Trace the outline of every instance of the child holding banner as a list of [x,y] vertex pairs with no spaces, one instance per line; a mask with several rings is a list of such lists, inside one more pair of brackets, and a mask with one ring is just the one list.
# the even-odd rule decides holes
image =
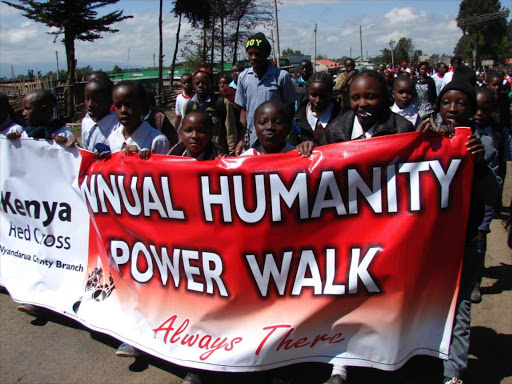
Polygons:
[[287,138],[292,128],[293,118],[290,108],[280,101],[274,100],[270,100],[263,103],[256,109],[255,113],[254,122],[257,139],[252,148],[244,152],[241,156],[248,155],[282,153],[288,152],[294,150],[295,146],[287,142]]
[[185,115],[180,132],[181,142],[173,147],[168,154],[170,155],[186,157],[192,157],[198,160],[212,160],[218,157],[224,156],[222,149],[217,144],[212,141],[214,127],[212,119],[208,113],[201,111],[191,111]]
[[72,144],[76,141],[71,131],[67,128],[64,122],[53,118],[56,102],[56,98],[50,91],[42,89],[38,89],[30,92],[23,98],[23,110],[22,115],[26,122],[27,126],[25,126],[23,132],[9,133],[6,137],[13,139],[21,137],[26,138],[45,139],[47,140],[52,139],[61,144]]
[[484,206],[494,204],[499,197],[499,185],[497,177],[484,160],[484,155],[487,159],[493,150],[484,136],[480,141],[479,135],[471,120],[477,109],[477,103],[475,90],[468,82],[460,80],[453,80],[443,88],[437,100],[437,110],[442,119],[444,126],[440,128],[435,128],[430,120],[423,121],[418,128],[418,131],[451,132],[453,127],[471,127],[473,132],[466,144],[467,150],[473,155],[475,163],[473,182],[462,269],[456,306],[448,359],[444,361],[444,384],[462,384],[460,378],[462,371],[466,368],[469,349],[471,313],[471,294],[474,287],[478,270],[479,260],[481,256],[477,244],[479,237],[479,226],[482,222],[484,215]]
[[81,123],[82,146],[89,151],[93,151],[97,143],[105,144],[114,127],[119,123],[115,114],[111,109],[112,103],[112,96],[113,84],[108,78],[96,77],[86,83],[85,90],[85,103],[87,112]]
[[9,133],[13,133],[22,132],[22,127],[14,121],[12,108],[10,105],[9,100],[7,95],[3,93],[0,93],[0,137],[8,134]]
[[142,85],[135,81],[126,80],[120,82],[114,87],[113,98],[115,112],[120,124],[116,127],[108,137],[107,142],[112,152],[124,150],[127,155],[133,152],[137,152],[142,159],[148,159],[151,153],[165,154],[169,151],[170,143],[164,134],[149,125],[149,123],[143,120],[143,114],[145,99],[145,91]]

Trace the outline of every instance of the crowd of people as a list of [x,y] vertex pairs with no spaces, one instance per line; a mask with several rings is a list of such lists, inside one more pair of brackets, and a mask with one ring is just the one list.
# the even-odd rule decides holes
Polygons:
[[[229,75],[220,76],[217,83],[210,68],[202,67],[181,76],[181,92],[176,100],[176,118],[173,125],[162,112],[155,109],[154,96],[137,81],[122,81],[114,85],[105,73],[95,72],[88,79],[85,89],[86,116],[82,120],[81,145],[99,158],[108,157],[111,153],[123,151],[127,156],[137,152],[141,159],[148,159],[153,153],[195,158],[199,161],[231,156],[259,155],[297,151],[304,157],[310,156],[315,147],[334,143],[416,131],[429,135],[453,135],[455,127],[470,127],[472,132],[465,147],[475,160],[474,177],[462,272],[448,360],[444,364],[444,383],[462,383],[460,378],[468,359],[471,302],[476,303],[482,299],[479,289],[486,247],[486,237],[492,217],[500,207],[502,183],[505,177],[507,161],[512,160],[510,105],[512,78],[512,67],[507,72],[475,70],[463,64],[460,57],[454,57],[449,65],[440,62],[433,70],[427,62],[421,62],[414,66],[404,63],[396,68],[381,66],[376,70],[357,71],[353,58],[345,60],[343,71],[334,79],[328,72],[314,72],[311,61],[305,60],[300,63],[298,77],[276,67],[268,61],[272,48],[264,34],[256,33],[246,41],[246,52],[251,67],[233,66]],[[54,140],[61,145],[72,145],[76,140],[63,122],[52,118],[56,99],[50,91],[36,90],[26,95],[23,102],[23,123],[12,112],[6,95],[0,94],[0,134],[12,140],[24,137]],[[327,384],[347,383],[347,366],[335,364]],[[142,353],[124,342],[117,351],[118,356],[135,357]],[[205,378],[199,370],[186,375],[183,384],[200,384]],[[18,309],[33,315],[41,315],[40,308],[21,304]]]

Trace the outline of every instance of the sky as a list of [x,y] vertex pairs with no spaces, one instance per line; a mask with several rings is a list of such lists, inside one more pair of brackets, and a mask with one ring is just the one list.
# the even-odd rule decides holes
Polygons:
[[[411,38],[416,49],[421,49],[424,54],[440,53],[451,54],[462,33],[455,21],[461,0],[393,0],[280,0],[278,16],[281,51],[288,47],[313,56],[313,30],[317,23],[317,53],[334,59],[352,54],[354,58],[360,55],[360,39],[359,28],[361,24],[364,56],[377,56],[383,48],[388,48],[390,39],[397,41],[402,37]],[[112,34],[103,34],[103,38],[92,42],[76,42],[76,56],[79,68],[89,65],[96,69],[111,70],[114,65],[124,68],[153,66],[154,54],[158,62],[158,0],[121,0],[115,5],[105,7],[103,11],[123,10],[125,15],[133,15],[133,18],[114,24],[120,32]],[[16,75],[25,74],[30,69],[44,73],[56,70],[56,51],[58,55],[60,69],[66,69],[65,50],[59,39],[54,44],[54,37],[47,34],[51,29],[45,25],[24,18],[19,11],[0,2],[0,77],[11,77],[12,69]],[[170,66],[173,54],[178,20],[172,16],[172,4],[170,0],[165,0],[164,5],[163,22],[164,66]],[[255,26],[254,32],[262,31],[270,38],[270,27]],[[191,26],[183,24],[181,35],[191,30]],[[512,0],[501,0],[502,5],[511,8]]]

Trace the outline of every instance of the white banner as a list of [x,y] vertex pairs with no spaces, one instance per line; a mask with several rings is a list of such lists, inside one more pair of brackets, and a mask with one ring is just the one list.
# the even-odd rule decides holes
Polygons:
[[87,269],[89,233],[89,213],[78,188],[77,179],[81,158],[77,148],[65,149],[60,145],[43,140],[23,139],[11,141],[0,137],[0,284],[6,287],[14,300],[46,307],[61,313],[72,314],[73,305],[84,292],[84,280]]

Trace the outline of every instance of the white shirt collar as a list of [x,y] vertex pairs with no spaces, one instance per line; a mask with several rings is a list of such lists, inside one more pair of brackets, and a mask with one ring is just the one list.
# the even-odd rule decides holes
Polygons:
[[315,115],[312,111],[311,109],[311,105],[309,102],[306,109],[306,114],[308,122],[314,132],[319,121],[323,128],[325,128],[329,121],[331,117],[333,109],[333,103],[330,102],[328,107],[326,111],[320,116]]
[[403,109],[400,108],[395,102],[393,106],[391,108],[392,112],[396,113],[402,116],[413,116],[417,114],[418,113],[418,109],[411,103],[410,105]]
[[351,138],[351,140],[360,139],[364,134],[364,138],[370,138],[372,137],[377,126],[377,122],[365,132],[364,132],[362,127],[357,117],[358,116],[355,116],[353,126]]

